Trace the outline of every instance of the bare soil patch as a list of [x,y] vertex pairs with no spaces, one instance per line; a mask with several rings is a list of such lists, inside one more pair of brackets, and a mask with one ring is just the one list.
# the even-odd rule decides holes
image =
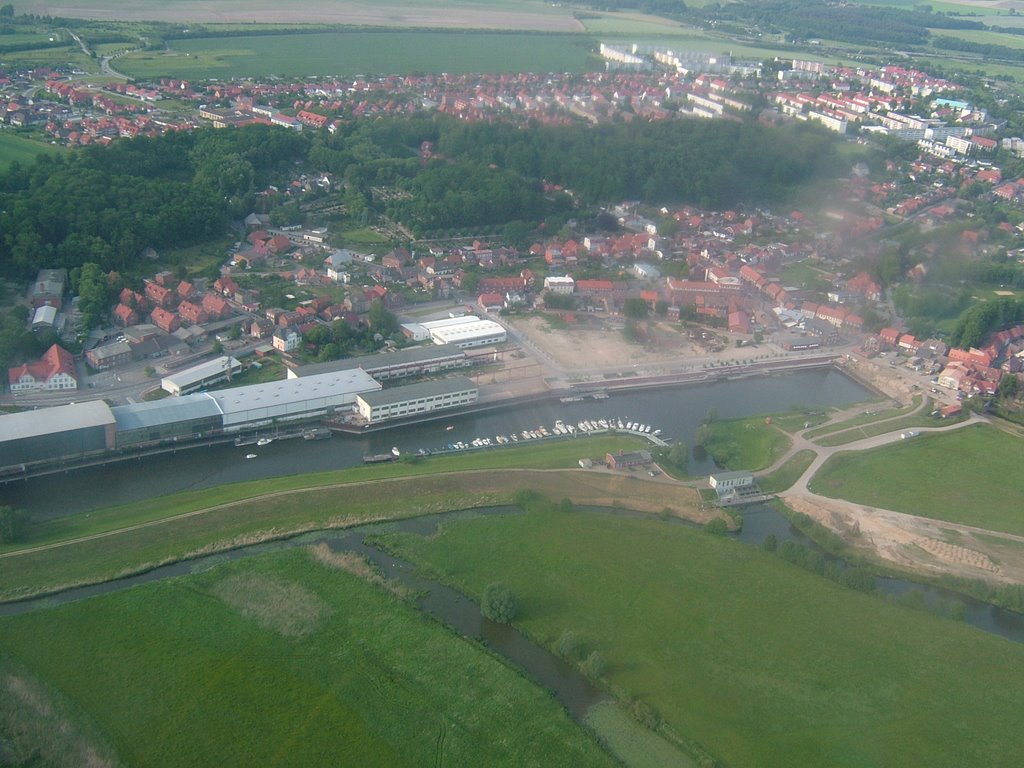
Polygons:
[[783,495],[786,504],[793,510],[807,515],[836,534],[860,552],[894,566],[911,572],[933,576],[942,573],[972,579],[979,579],[995,583],[1021,583],[1024,579],[1024,538],[995,532],[982,533],[969,527],[818,496]]
[[214,594],[226,604],[265,628],[287,637],[301,637],[314,632],[330,612],[330,606],[314,593],[299,584],[280,581],[264,574],[252,573],[237,573],[222,579],[213,588]]

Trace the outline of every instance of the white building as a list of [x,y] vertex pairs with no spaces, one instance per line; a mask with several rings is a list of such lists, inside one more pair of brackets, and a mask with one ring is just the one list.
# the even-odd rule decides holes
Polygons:
[[282,352],[292,352],[300,346],[301,342],[301,336],[295,328],[289,327],[275,330],[272,337],[272,344],[275,349]]
[[476,316],[469,315],[460,317],[427,322],[421,324],[430,334],[431,338],[435,344],[453,344],[460,348],[487,346],[503,343],[507,340],[507,333],[503,326],[492,320],[482,320]]
[[173,395],[177,396],[190,393],[223,381],[229,380],[231,376],[241,371],[241,364],[237,359],[227,356],[223,356],[172,374],[161,379],[161,388]]
[[228,432],[265,426],[277,423],[305,419],[342,412],[351,412],[359,394],[380,390],[382,386],[360,368],[350,370],[225,389],[209,393],[217,402],[223,414],[224,431]]
[[470,404],[477,400],[479,391],[477,386],[469,379],[463,375],[450,378],[420,383],[373,392],[363,393],[357,396],[357,405],[360,415],[369,423],[377,423],[385,420],[403,417]]
[[556,294],[572,294],[575,289],[575,282],[573,278],[569,276],[547,276],[544,281],[544,288],[549,291]]

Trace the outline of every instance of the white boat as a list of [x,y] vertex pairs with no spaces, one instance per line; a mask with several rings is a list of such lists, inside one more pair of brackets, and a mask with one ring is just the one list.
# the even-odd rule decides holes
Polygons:
[[391,452],[392,455],[396,458],[400,456],[400,452],[398,448],[396,447],[392,447]]
[[511,437],[512,442],[518,442],[520,438],[517,434],[513,433],[512,432]]
[[630,421],[628,423],[627,421],[626,429],[630,431],[634,430],[634,422]]
[[269,444],[274,440],[270,437],[264,437],[258,439],[256,443],[257,446],[265,446]]
[[451,431],[455,429],[455,425],[453,424],[449,424],[445,426],[445,430],[447,431]]
[[617,419],[617,428],[621,430],[625,428],[621,419]]
[[252,459],[257,458],[257,454],[254,453],[250,453],[246,455],[246,459]]
[[601,428],[603,429],[607,429],[610,427],[609,426],[608,422],[604,419],[600,419],[598,423]]
[[650,425],[644,425],[644,432],[649,434],[651,432],[651,428]]
[[660,429],[655,429],[652,434],[655,436],[656,436],[660,435],[662,430]]

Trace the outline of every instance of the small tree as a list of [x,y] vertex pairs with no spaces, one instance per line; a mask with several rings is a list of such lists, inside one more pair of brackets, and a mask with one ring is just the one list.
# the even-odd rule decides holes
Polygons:
[[564,658],[569,659],[575,658],[579,651],[579,642],[577,636],[570,629],[563,632],[556,644],[556,651],[558,655]]
[[23,540],[27,532],[29,520],[28,514],[23,510],[6,506],[0,506],[0,544],[14,543]]
[[580,668],[584,675],[592,680],[596,680],[604,676],[607,671],[608,666],[607,662],[601,654],[596,650],[591,652],[587,658],[581,663]]
[[499,623],[507,624],[512,622],[518,613],[518,602],[512,590],[506,585],[500,582],[492,582],[485,587],[481,603],[481,612],[486,618]]
[[709,533],[716,535],[725,536],[728,532],[728,523],[722,518],[714,518],[704,525],[704,530]]

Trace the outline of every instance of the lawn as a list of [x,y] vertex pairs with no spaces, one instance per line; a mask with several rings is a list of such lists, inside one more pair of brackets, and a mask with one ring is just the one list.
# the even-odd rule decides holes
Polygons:
[[[81,713],[126,765],[162,766],[351,765],[419,768],[426,765],[613,766],[615,762],[552,698],[478,645],[425,618],[411,605],[345,571],[317,561],[303,549],[223,565],[200,575],[171,580],[0,621],[0,676],[8,702],[21,707],[21,720],[30,722],[52,707],[39,690],[52,691]],[[17,756],[36,765],[47,754],[6,734],[4,759]]]
[[0,132],[0,172],[6,170],[13,162],[17,162],[24,166],[32,164],[37,156],[44,154],[54,154],[62,150],[55,146],[31,140],[5,130]]
[[790,488],[803,474],[813,462],[816,455],[812,450],[802,450],[797,452],[775,471],[758,479],[758,485],[764,493],[780,493]]
[[[345,474],[349,484],[338,485],[339,473],[275,479],[165,497],[146,503],[67,518],[39,527],[36,538],[28,546],[88,537],[59,546],[0,557],[0,600],[8,600],[79,584],[100,582],[121,575],[146,570],[154,565],[310,530],[343,527],[365,521],[402,518],[483,505],[509,503],[519,489],[530,488],[559,498],[568,497],[578,503],[609,506],[622,505],[649,513],[660,513],[667,508],[692,519],[707,520],[713,513],[698,509],[694,491],[663,482],[645,482],[630,474],[514,470],[502,470],[500,463],[485,461],[501,451],[464,457],[461,468],[487,471],[454,472],[457,463],[443,461],[358,468]],[[605,446],[636,447],[634,442],[608,440]],[[356,482],[357,478],[371,479],[375,475],[385,482]],[[601,441],[588,441],[586,450],[589,454]],[[546,454],[557,465],[558,452]],[[575,456],[580,456],[582,446],[575,445]],[[519,461],[526,464],[528,456],[520,454]]]
[[872,506],[1024,536],[1024,477],[1021,473],[1021,458],[1024,453],[1024,441],[991,427],[979,425],[967,427],[943,434],[926,434],[870,451],[838,454],[830,459],[814,477],[810,487],[816,493]]
[[769,466],[789,449],[791,442],[785,433],[771,424],[767,423],[765,417],[758,416],[739,420],[716,421],[711,423],[711,438],[704,445],[705,450],[713,457],[717,463],[731,470],[744,470],[757,471]]
[[430,538],[396,534],[387,535],[388,545],[476,597],[489,582],[499,580],[510,586],[522,604],[518,625],[540,642],[553,644],[569,629],[579,638],[582,656],[596,650],[607,660],[606,681],[624,696],[641,698],[676,732],[702,746],[724,765],[790,768],[794,766],[1009,766],[1017,764],[1022,747],[1019,703],[1024,695],[1024,647],[953,621],[900,607],[877,597],[854,592],[741,543],[683,526],[598,513],[552,512],[454,521]]
[[582,72],[588,69],[587,60],[595,41],[583,35],[565,35],[431,31],[365,31],[175,40],[168,52],[140,51],[117,59],[117,69],[138,79],[165,76],[195,79],[214,78],[321,75],[350,77],[362,74],[378,74],[500,72]]
[[851,428],[895,418],[910,413],[920,406],[924,395],[915,395],[910,405],[898,408],[888,408],[870,407],[859,415],[843,421],[828,424],[808,432],[803,436],[812,440],[829,434],[846,430]]

